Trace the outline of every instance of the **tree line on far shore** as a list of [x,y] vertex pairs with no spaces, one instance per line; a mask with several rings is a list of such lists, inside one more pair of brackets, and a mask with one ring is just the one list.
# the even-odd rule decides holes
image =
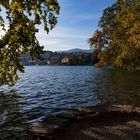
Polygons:
[[96,58],[94,61],[92,58],[92,52],[88,53],[84,52],[73,52],[69,53],[65,52],[57,52],[47,51],[43,51],[43,53],[42,53],[37,57],[33,60],[31,59],[29,55],[25,54],[24,54],[20,56],[20,60],[24,66],[31,65],[92,65],[97,63],[97,62]]

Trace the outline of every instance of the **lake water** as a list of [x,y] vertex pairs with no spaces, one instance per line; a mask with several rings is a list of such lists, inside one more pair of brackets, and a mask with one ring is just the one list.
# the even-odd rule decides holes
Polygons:
[[54,115],[59,112],[65,109],[70,108],[78,108],[81,106],[94,106],[98,104],[107,104],[109,105],[114,103],[125,104],[130,104],[140,106],[140,71],[133,72],[113,70],[111,69],[102,69],[96,68],[92,66],[29,66],[24,70],[27,71],[23,74],[20,74],[21,78],[14,87],[2,86],[0,88],[0,139],[11,139],[16,137],[21,136],[26,134],[26,130],[34,123],[41,120],[45,117],[50,115]]

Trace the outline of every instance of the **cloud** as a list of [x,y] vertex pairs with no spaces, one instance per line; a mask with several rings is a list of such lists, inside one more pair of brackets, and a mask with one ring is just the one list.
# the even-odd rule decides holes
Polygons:
[[88,49],[88,46],[86,40],[82,40],[72,39],[72,40],[65,38],[67,39],[59,39],[61,38],[57,39],[52,39],[50,38],[46,41],[45,46],[45,50],[49,50],[56,51],[66,50],[74,48],[79,48]]
[[[86,41],[89,36],[88,33],[86,36],[85,32],[80,31],[73,28],[59,27],[57,27],[48,34],[44,31],[43,26],[40,26],[39,29],[40,30],[38,34],[37,32],[37,36],[36,34],[38,41],[39,39],[40,44],[44,46],[45,48],[43,49],[48,50],[56,51],[61,50],[67,50],[73,48],[77,48],[77,47],[85,49],[86,47],[87,49],[87,41]],[[5,33],[6,32],[1,29],[3,28],[0,28],[0,39]],[[6,28],[8,29],[8,25]]]
[[57,27],[51,31],[50,31],[49,35],[47,35],[43,28],[44,27],[39,27],[39,33],[37,35],[38,38],[44,37],[47,36],[45,37],[58,38],[70,38],[68,39],[73,38],[82,39],[86,39],[88,35],[85,34],[85,32],[80,31],[76,29],[72,28],[68,27],[70,28],[62,27]]
[[40,29],[39,33],[36,34],[38,35],[36,35],[41,45],[45,46],[45,50],[53,50],[51,51],[65,50],[73,48],[82,48],[84,49],[88,47],[87,44],[87,40],[89,36],[89,35],[82,31],[77,30],[77,29],[72,28],[68,27],[70,28],[62,27],[57,27],[49,33],[49,35],[46,34],[42,26],[38,28]]
[[100,17],[100,15],[98,14],[93,14],[91,15],[87,14],[89,15],[84,15],[70,16],[66,18],[72,19],[70,20],[72,24],[79,23],[77,22],[90,21],[94,21],[92,20],[97,21]]

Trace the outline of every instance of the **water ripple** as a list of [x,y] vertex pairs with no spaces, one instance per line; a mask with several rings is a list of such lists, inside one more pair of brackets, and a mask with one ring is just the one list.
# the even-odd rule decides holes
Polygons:
[[110,104],[115,103],[128,104],[132,104],[140,106],[140,85],[139,87],[140,79],[140,71],[134,72],[118,71],[105,69],[101,69],[95,68],[91,66],[73,66],[69,67],[55,66],[27,66],[24,74],[20,74],[21,78],[14,87],[2,86],[0,88],[0,138],[6,139],[9,137],[17,137],[17,135],[26,135],[26,131],[32,123],[39,121],[46,116],[53,115],[67,108],[79,108],[80,106],[84,106],[95,105],[101,103],[105,103]]

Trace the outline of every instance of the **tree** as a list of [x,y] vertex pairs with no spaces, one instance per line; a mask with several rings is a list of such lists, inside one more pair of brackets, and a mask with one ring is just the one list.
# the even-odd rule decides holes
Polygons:
[[116,43],[118,47],[116,48],[119,50],[114,60],[114,64],[116,67],[120,67],[124,69],[134,69],[138,66],[140,65],[140,26],[140,2],[139,0],[135,0],[131,1],[130,0],[126,2],[126,6],[128,7],[122,8],[121,12],[116,14],[116,18],[118,22],[118,26],[116,26],[116,30],[113,32],[112,37],[112,47],[115,47]]
[[[44,29],[48,34],[50,30],[54,28],[57,22],[57,16],[59,13],[59,9],[60,9],[59,5],[56,0],[0,0],[0,12],[5,12],[4,16],[0,14],[0,26],[4,31],[5,29],[6,33],[5,34],[0,40],[0,85],[6,84],[10,85],[14,85],[15,83],[19,78],[17,74],[18,71],[23,72],[24,72],[24,68],[22,64],[19,59],[20,55],[26,53],[27,53],[33,58],[35,58],[43,49],[43,47],[39,45],[39,43],[36,37],[36,33],[40,30],[39,29],[37,25],[43,24],[44,25]],[[8,30],[6,32],[6,30],[5,25],[7,25],[8,23]]]
[[117,68],[128,69],[134,69],[138,66],[140,65],[140,29],[139,31],[140,25],[140,1],[138,0],[118,0],[110,7],[106,8],[103,12],[103,14],[99,22],[99,28],[89,40],[89,43],[90,47],[94,47],[95,48],[95,52],[99,59],[99,65],[108,66],[106,65],[111,65]]

